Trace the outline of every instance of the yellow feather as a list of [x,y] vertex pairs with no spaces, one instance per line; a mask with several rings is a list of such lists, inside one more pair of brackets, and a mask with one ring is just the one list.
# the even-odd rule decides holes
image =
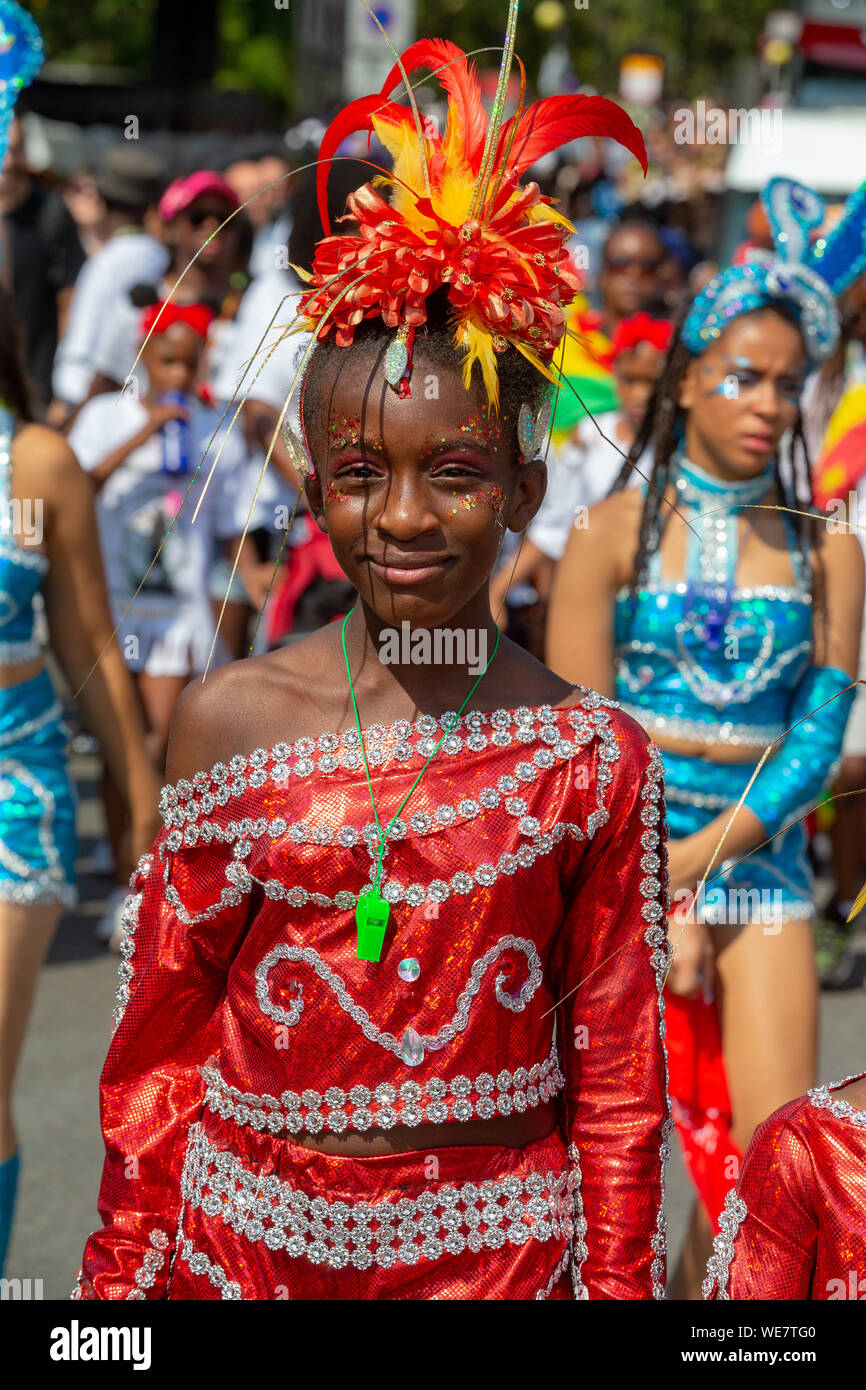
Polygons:
[[858,914],[866,904],[866,884],[864,884],[857,896],[846,919],[846,924],[851,922]]
[[[394,185],[390,201],[395,213],[419,228],[432,227],[433,223],[416,211],[416,198],[424,195],[423,163],[416,132],[404,124],[398,125],[373,115],[372,124],[378,138],[392,156]],[[431,153],[430,142],[425,141],[428,159]]]
[[557,223],[567,229],[571,235],[577,235],[576,229],[570,221],[558,210],[547,204],[539,204],[529,210],[527,219],[534,221],[548,220]]
[[447,168],[438,188],[434,187],[431,201],[436,212],[443,220],[456,227],[462,226],[467,219],[474,189],[475,180],[468,166],[461,162]]
[[313,279],[313,275],[304,269],[304,268],[293,263],[290,263],[290,267],[301,280],[306,283],[311,283]]
[[559,389],[562,389],[562,384],[558,377],[554,375],[545,363],[530,349],[513,338],[508,339],[514,347],[545,377]]
[[490,406],[493,411],[498,411],[499,394],[498,370],[491,334],[471,321],[457,319],[454,325],[456,346],[465,348],[467,354],[463,363],[463,384],[467,390],[471,389],[472,375],[472,367],[477,359],[480,363]]
[[464,154],[465,134],[454,102],[449,97],[445,132],[442,143],[442,153],[448,166],[454,162],[461,161]]

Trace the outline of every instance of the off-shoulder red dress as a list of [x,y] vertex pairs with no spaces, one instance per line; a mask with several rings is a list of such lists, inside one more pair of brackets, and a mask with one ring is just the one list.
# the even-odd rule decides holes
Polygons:
[[847,1299],[866,1300],[866,1113],[832,1093],[858,1077],[850,1077],[834,1086],[822,1086],[780,1108],[756,1130],[746,1155],[737,1186],[728,1194],[703,1288],[705,1298],[720,1299],[832,1301]]
[[[356,732],[327,734],[239,757],[163,792],[164,827],[133,879],[116,1029],[101,1079],[101,1115],[107,1153],[99,1202],[103,1226],[88,1239],[74,1297],[103,1299],[536,1298],[662,1298],[665,1278],[663,1175],[670,1126],[660,990],[668,959],[664,917],[668,901],[661,759],[643,730],[610,701],[586,691],[578,705],[466,713],[437,753],[386,844],[382,890],[393,906],[382,958],[376,965],[357,960],[354,910],[359,892],[374,876],[377,841]],[[529,1109],[557,1097],[561,1122],[550,1135],[523,1147],[456,1146],[361,1158],[310,1151],[298,1136],[482,1119]],[[364,731],[377,807],[385,827],[452,715]]]

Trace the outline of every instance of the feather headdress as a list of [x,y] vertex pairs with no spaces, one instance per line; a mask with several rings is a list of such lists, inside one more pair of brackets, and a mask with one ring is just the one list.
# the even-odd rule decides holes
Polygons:
[[[376,316],[398,332],[384,359],[386,379],[403,395],[408,395],[413,333],[427,320],[426,299],[444,285],[453,311],[454,346],[463,351],[464,382],[468,388],[474,362],[479,361],[491,406],[498,407],[497,355],[511,344],[555,382],[548,364],[565,331],[564,309],[581,287],[565,247],[573,229],[534,182],[521,187],[520,174],[541,157],[566,142],[582,136],[610,136],[634,153],[646,172],[645,144],[637,127],[616,104],[602,97],[556,96],[523,109],[523,68],[518,112],[504,123],[503,106],[514,45],[517,3],[511,0],[502,66],[490,121],[482,104],[477,77],[464,52],[448,40],[417,41],[396,62],[378,94],[352,101],[330,124],[321,143],[317,198],[326,237],[318,244],[309,288],[298,302],[308,328],[324,339],[333,331],[339,346],[350,346],[358,324]],[[330,235],[325,192],[330,161],[345,137],[360,130],[373,131],[392,157],[393,169],[354,192],[347,200],[348,216],[360,223],[360,236]],[[434,70],[449,98],[444,135],[419,115],[408,82],[410,74],[424,67]],[[396,104],[389,96],[402,79],[413,107]],[[390,202],[376,189],[390,185]]]

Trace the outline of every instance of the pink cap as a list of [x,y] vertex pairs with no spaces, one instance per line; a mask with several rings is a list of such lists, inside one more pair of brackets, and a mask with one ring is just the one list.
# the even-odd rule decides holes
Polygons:
[[208,170],[200,170],[184,178],[174,180],[164,192],[158,206],[159,214],[164,221],[170,222],[193,203],[198,198],[206,194],[214,194],[227,204],[231,210],[237,209],[239,202],[236,194],[229,183],[218,173]]

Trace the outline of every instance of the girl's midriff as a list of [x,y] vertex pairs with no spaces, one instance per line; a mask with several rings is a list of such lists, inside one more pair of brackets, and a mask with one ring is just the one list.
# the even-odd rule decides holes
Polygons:
[[523,1114],[497,1117],[491,1119],[411,1127],[399,1125],[387,1130],[371,1129],[363,1133],[320,1136],[309,1135],[295,1138],[294,1143],[320,1152],[355,1157],[367,1157],[457,1146],[489,1145],[519,1148],[547,1136],[556,1126],[558,1119],[557,1106],[552,1102],[546,1102]]

